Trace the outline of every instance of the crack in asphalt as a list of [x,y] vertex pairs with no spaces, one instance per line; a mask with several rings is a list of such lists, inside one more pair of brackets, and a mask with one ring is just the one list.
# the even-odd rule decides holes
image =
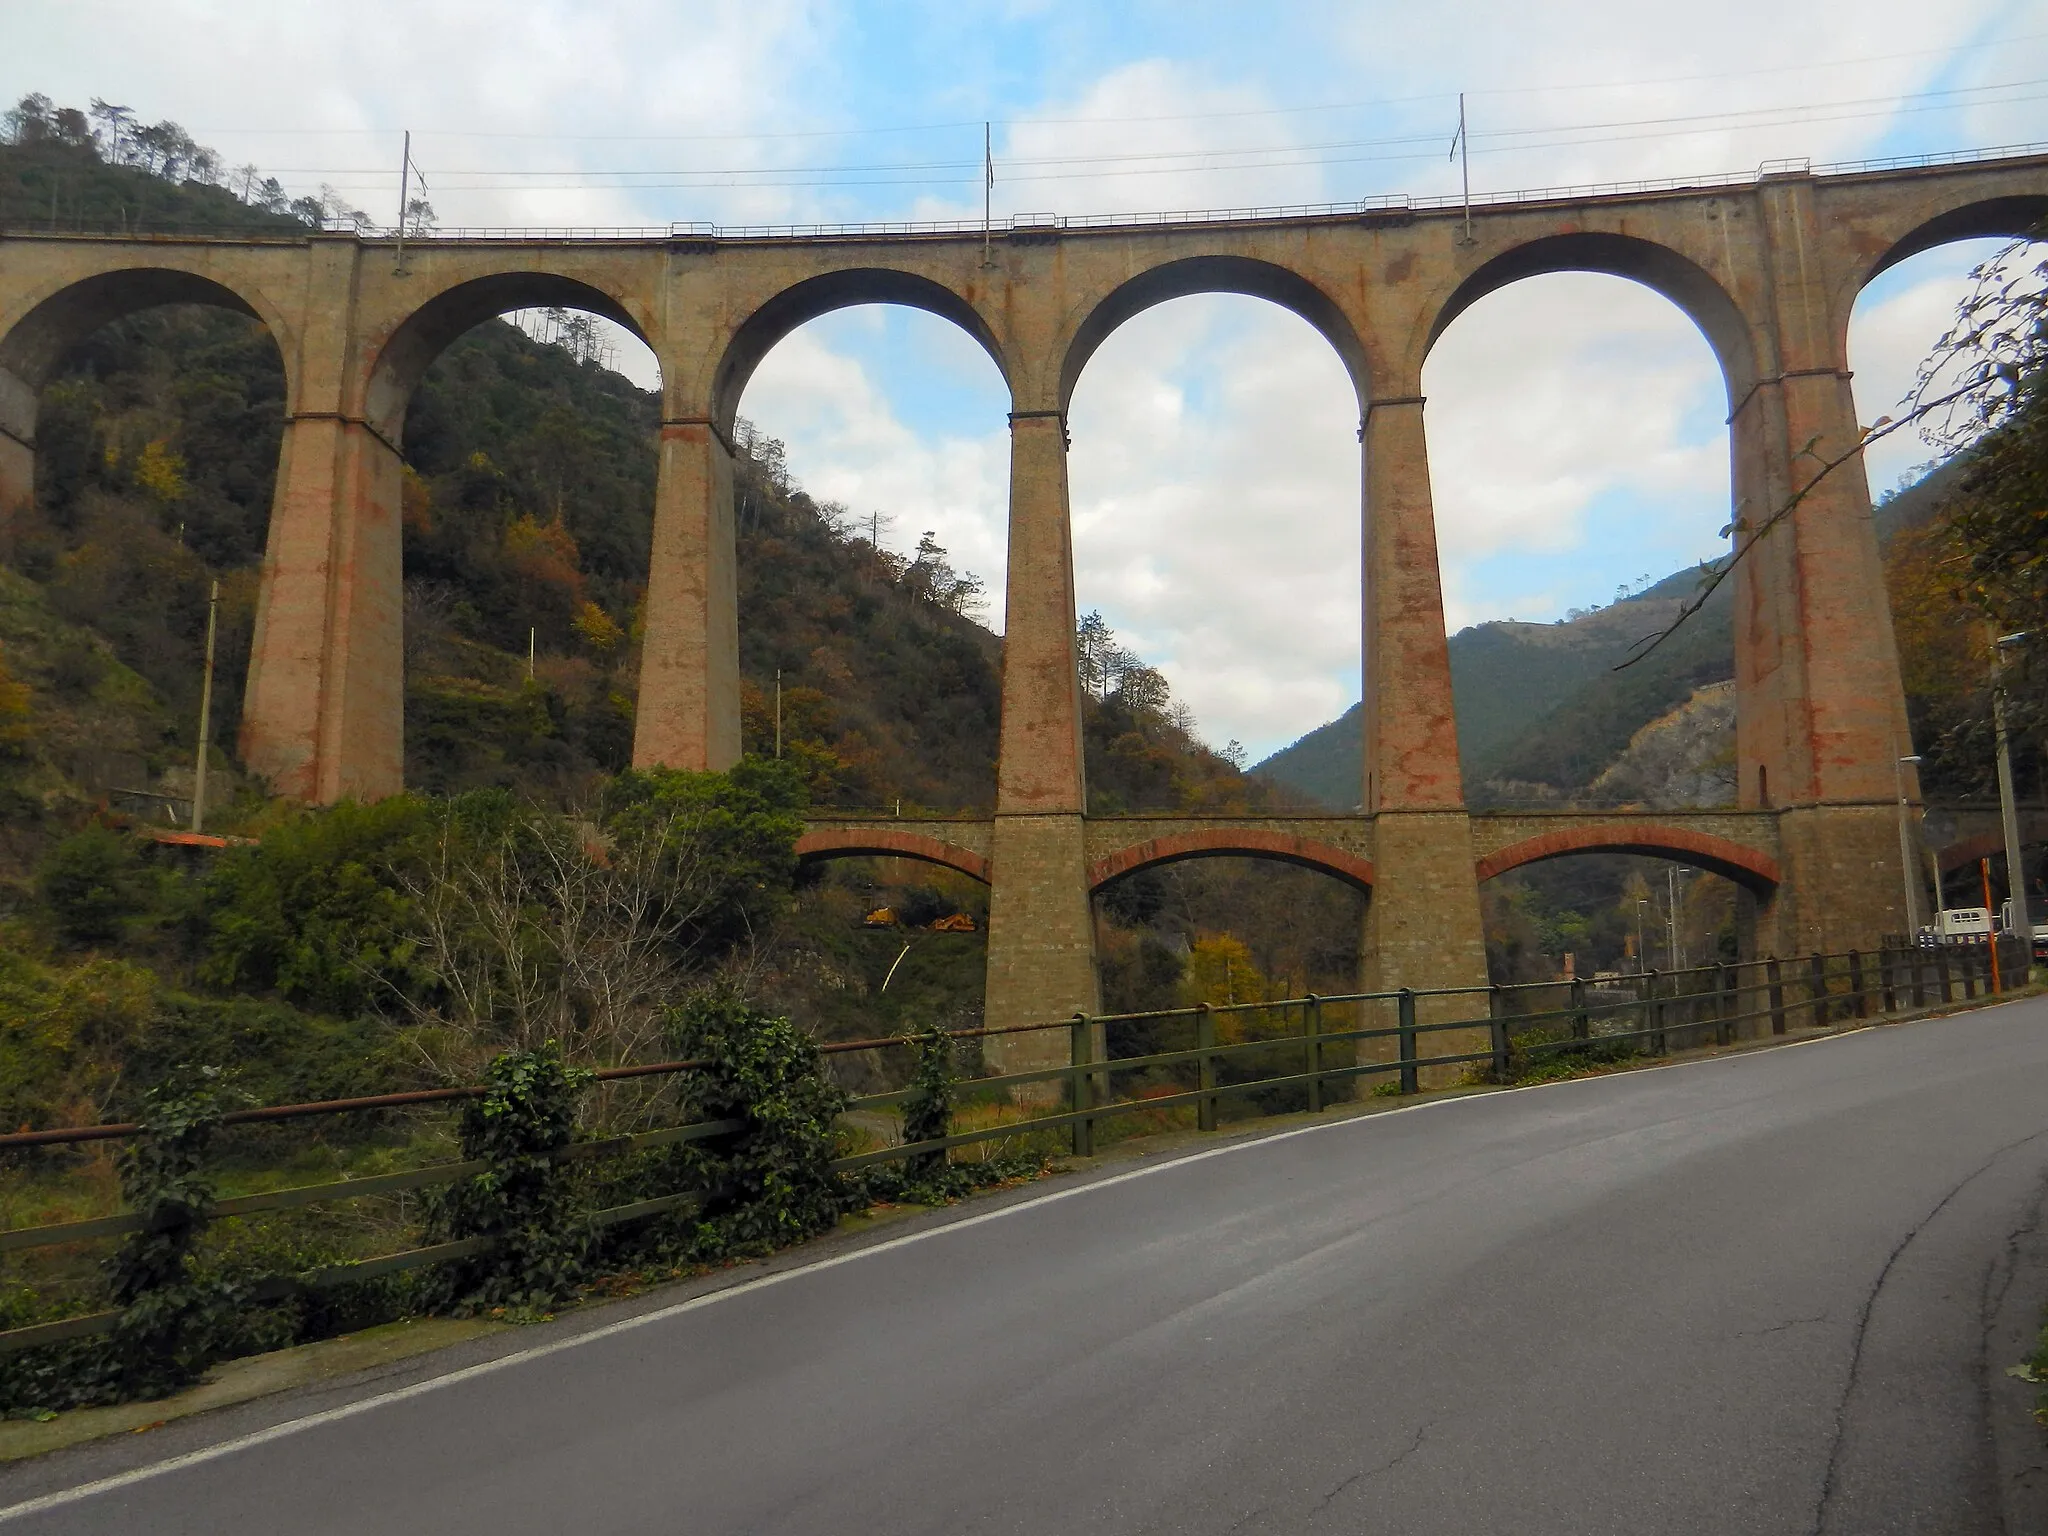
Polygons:
[[1342,1480],[1325,1494],[1319,1502],[1315,1512],[1319,1513],[1344,1492],[1365,1479],[1378,1476],[1392,1470],[1421,1448],[1429,1431],[1439,1420],[1432,1419],[1417,1427],[1409,1444],[1390,1459],[1376,1466],[1363,1469]]
[[1797,1317],[1761,1329],[1741,1330],[1732,1336],[1739,1338],[1759,1338],[1783,1332],[1797,1326],[1819,1324],[1828,1322],[1828,1314],[1824,1313],[1818,1315]]
[[[2022,1222],[2007,1234],[2002,1263],[1988,1266],[1981,1301],[1982,1344],[1979,1365],[1979,1411],[1993,1446],[1994,1476],[2015,1485],[2023,1485],[2040,1470],[2036,1467],[2009,1468],[1999,1452],[2000,1443],[1995,1414],[2001,1411],[1994,1395],[1994,1386],[2004,1379],[2000,1364],[1993,1359],[1994,1337],[2002,1311],[2022,1264],[2021,1241],[2039,1234],[2048,1202],[2048,1175],[2039,1181]],[[2004,1514],[2013,1513],[2009,1504]]]
[[1811,1536],[1826,1536],[1829,1505],[1834,1498],[1846,1433],[1847,1406],[1860,1378],[1867,1332],[1875,1304],[1898,1260],[1915,1239],[1966,1187],[2010,1153],[2048,1135],[2048,1130],[2038,1131],[1995,1149],[1983,1162],[1962,1177],[1911,1227],[1890,1252],[1866,1295],[1854,1329],[1851,1360],[1842,1391],[1835,1408],[1833,1434],[1825,1473],[1815,1508]]

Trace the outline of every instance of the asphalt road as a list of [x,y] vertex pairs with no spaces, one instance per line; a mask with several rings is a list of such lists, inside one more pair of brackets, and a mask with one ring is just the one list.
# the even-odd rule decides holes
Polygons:
[[[1982,1532],[2002,1529],[1988,1417],[2015,1411],[1985,1334],[2017,1246],[2032,1239],[2048,1174],[2048,1003],[2032,1002],[1770,1052],[1365,1117],[1082,1183],[1057,1180],[1004,1207],[948,1212],[892,1241],[574,1340],[537,1329],[517,1343],[561,1346],[392,1390],[389,1382],[276,1405],[253,1444],[234,1419],[54,1457],[0,1478],[0,1529],[28,1533],[830,1533],[1307,1533]],[[198,1459],[151,1463],[181,1444]]]

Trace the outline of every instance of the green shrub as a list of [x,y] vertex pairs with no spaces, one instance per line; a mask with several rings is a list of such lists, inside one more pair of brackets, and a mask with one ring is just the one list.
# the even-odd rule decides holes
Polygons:
[[133,1071],[134,1055],[150,1037],[160,983],[150,970],[132,963],[97,955],[70,969],[52,968],[0,947],[0,1129],[38,1128],[96,1118],[97,1107],[131,1089],[134,1100],[163,1071],[144,1077]]
[[293,1001],[327,1011],[352,1012],[375,1000],[381,984],[404,985],[409,979],[403,935],[409,919],[409,903],[398,880],[419,861],[423,836],[433,824],[430,804],[411,796],[396,796],[369,806],[348,802],[320,811],[305,811],[266,832],[259,845],[230,848],[218,858],[204,885],[209,929],[202,975],[211,983],[230,990],[273,989]]
[[607,832],[627,841],[659,834],[671,845],[676,887],[695,910],[680,939],[701,955],[749,942],[788,909],[796,871],[795,842],[801,834],[808,793],[794,765],[750,756],[725,773],[694,773],[671,770],[629,770],[610,782],[602,813]]
[[[910,1041],[915,1063],[911,1085],[912,1097],[906,1102],[902,1120],[902,1134],[905,1145],[946,1138],[950,1134],[953,1088],[956,1081],[952,1066],[953,1038],[942,1026],[931,1025],[917,1033]],[[949,1162],[944,1150],[919,1154],[905,1161],[903,1170],[912,1180],[927,1177]]]
[[233,1095],[215,1069],[188,1071],[149,1097],[143,1133],[125,1144],[118,1163],[124,1201],[141,1222],[107,1263],[112,1302],[123,1310],[107,1350],[108,1390],[116,1400],[162,1395],[194,1381],[217,1354],[234,1325],[242,1298],[240,1287],[225,1278],[196,1276],[190,1260],[216,1191],[205,1161]]
[[[953,1162],[945,1150],[918,1153],[901,1161],[875,1165],[866,1171],[864,1186],[868,1199],[942,1204],[988,1186],[1041,1173],[1048,1162],[1043,1152],[1026,1151],[968,1162]],[[953,1062],[955,1043],[949,1031],[934,1023],[910,1038],[915,1066],[901,1125],[905,1145],[943,1139],[952,1133],[954,1102],[958,1081]]]
[[706,1260],[763,1253],[827,1230],[855,1198],[829,1166],[838,1151],[837,1118],[845,1109],[846,1095],[828,1076],[816,1041],[786,1019],[767,1016],[728,996],[703,996],[671,1015],[670,1045],[682,1058],[707,1060],[707,1068],[685,1075],[680,1092],[688,1119],[739,1119],[746,1127],[717,1149],[678,1157],[678,1169],[693,1168],[713,1195],[687,1244],[691,1258]]
[[589,1238],[587,1219],[579,1208],[573,1173],[560,1156],[573,1139],[578,1100],[593,1078],[589,1069],[567,1067],[558,1046],[551,1041],[539,1049],[501,1053],[487,1068],[484,1095],[465,1104],[460,1130],[463,1159],[484,1159],[488,1167],[451,1187],[442,1197],[439,1223],[448,1239],[485,1237],[497,1240],[491,1252],[451,1264],[444,1275],[445,1302],[459,1313],[498,1307],[541,1312],[569,1298],[582,1275]]
[[37,893],[59,935],[77,944],[116,943],[127,933],[134,920],[150,910],[156,881],[143,862],[137,840],[95,823],[61,842],[43,861],[36,875]]

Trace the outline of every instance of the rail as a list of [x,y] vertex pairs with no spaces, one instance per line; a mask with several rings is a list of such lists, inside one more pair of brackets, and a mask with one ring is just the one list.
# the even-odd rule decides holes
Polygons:
[[[1014,1138],[1062,1132],[1075,1156],[1093,1155],[1101,1128],[1120,1119],[1192,1108],[1196,1129],[1218,1130],[1224,1105],[1258,1097],[1319,1113],[1348,1085],[1382,1078],[1378,1091],[1410,1096],[1454,1069],[1497,1083],[1511,1082],[1550,1059],[1657,1056],[1694,1046],[1836,1028],[2012,991],[2030,976],[2025,945],[2009,941],[1906,946],[1524,984],[1310,995],[948,1032],[956,1044],[1053,1031],[1064,1032],[1066,1063],[966,1079],[959,1086],[978,1094],[1007,1093],[1042,1111],[1021,1119],[841,1156],[831,1166],[842,1172]],[[241,1217],[433,1188],[486,1171],[479,1159],[219,1199],[208,1208],[207,1219]],[[473,1236],[290,1274],[262,1276],[251,1289],[257,1301],[316,1291],[485,1253],[497,1240]],[[484,1089],[469,1085],[235,1111],[223,1120],[240,1125],[413,1108],[477,1098]],[[745,1123],[718,1119],[574,1142],[558,1155],[565,1160],[599,1159],[736,1135]],[[0,1231],[0,1255],[66,1247],[141,1230],[133,1212]],[[122,1313],[104,1309],[0,1332],[0,1355],[112,1331]],[[116,1123],[0,1134],[0,1154],[144,1136],[141,1123]],[[602,1229],[701,1206],[713,1191],[683,1189],[585,1214]],[[681,1060],[603,1069],[599,1081],[668,1076],[701,1069],[706,1062]],[[905,1049],[910,1036],[824,1043],[828,1056]],[[1110,1054],[1110,1039],[1178,1030],[1189,1042]],[[906,1103],[914,1088],[850,1097],[849,1111],[887,1110]]]

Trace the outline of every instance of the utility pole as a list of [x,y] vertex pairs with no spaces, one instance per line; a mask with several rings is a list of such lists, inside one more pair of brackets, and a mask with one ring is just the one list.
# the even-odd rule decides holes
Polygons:
[[1997,778],[2000,795],[2003,838],[2006,851],[2011,927],[2020,934],[2028,966],[2032,963],[2033,929],[2015,801],[2002,676],[2004,650],[2030,638],[2030,630],[1994,637],[1992,649],[1992,698],[1995,733]]
[[529,635],[529,652],[527,660],[526,680],[529,685],[534,681],[536,656],[537,636],[537,628],[530,626]]
[[774,736],[774,756],[779,761],[783,755],[782,671],[778,668],[775,675],[775,713]]
[[1469,139],[1467,130],[1465,93],[1460,92],[1458,128],[1451,146],[1451,156],[1460,159],[1463,194],[1463,231],[1458,243],[1464,245],[1474,244],[1470,191],[1469,164]]
[[1898,806],[1898,818],[1908,944],[1918,944],[1919,926],[1917,858],[1914,851],[1904,773],[1906,765],[1920,763],[1920,755],[1912,754],[1898,757],[1895,766]]
[[1683,969],[1679,907],[1682,892],[1679,881],[1682,876],[1691,872],[1690,867],[1674,866],[1667,867],[1667,910],[1669,953],[1671,968],[1674,972]]
[[1647,960],[1644,933],[1644,910],[1649,904],[1648,899],[1637,899],[1635,915],[1636,923],[1636,957],[1638,961],[1638,974],[1644,974],[1647,969]]
[[211,700],[215,667],[217,618],[219,583],[216,579],[211,585],[206,635],[199,723],[199,736],[195,774],[191,829],[195,833],[203,832],[210,737]]
[[991,246],[992,189],[995,182],[992,154],[992,125],[985,120],[984,127],[985,173],[984,182],[984,233],[982,268],[992,267]]
[[403,140],[400,190],[398,204],[397,232],[394,273],[402,273],[407,202],[409,197],[410,149],[410,131],[404,130]]

